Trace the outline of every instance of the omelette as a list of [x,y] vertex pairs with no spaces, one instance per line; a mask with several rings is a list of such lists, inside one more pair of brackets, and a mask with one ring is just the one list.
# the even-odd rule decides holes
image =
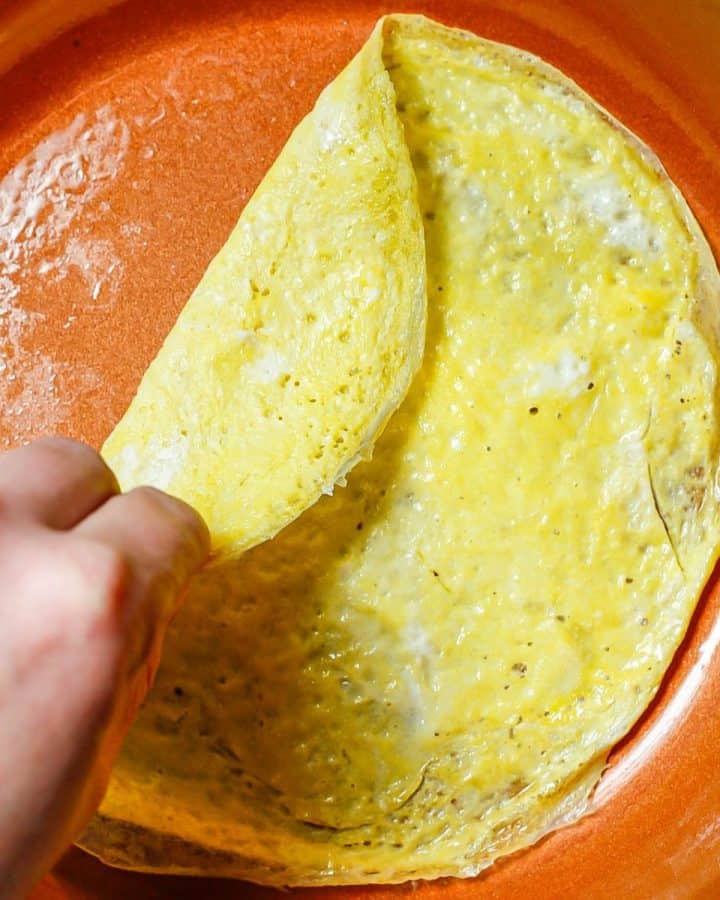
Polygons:
[[[294,160],[283,190],[297,197],[325,180],[357,192],[362,256],[388,310],[388,331],[407,340],[396,321],[423,280],[429,301],[423,364],[373,450],[340,488],[311,505],[272,539],[250,548],[245,518],[258,536],[274,532],[287,487],[262,476],[266,500],[256,507],[235,469],[234,445],[213,456],[207,449],[233,415],[248,424],[246,343],[226,345],[226,336],[256,308],[247,298],[248,266],[298,264],[297,235],[313,284],[259,306],[268,319],[280,303],[288,341],[305,341],[306,290],[317,290],[313,311],[320,321],[342,309],[344,205],[316,192],[312,220],[290,222],[279,210],[280,188],[274,175],[259,188],[267,213],[253,258],[229,248],[217,307],[205,292],[190,321],[181,319],[139,395],[152,420],[133,405],[106,449],[127,485],[154,477],[192,501],[223,496],[204,507],[223,547],[235,548],[197,578],[170,632],[156,683],[125,743],[101,807],[81,844],[113,865],[148,871],[224,875],[274,885],[342,884],[470,875],[583,814],[613,745],[628,732],[657,690],[718,555],[718,270],[690,209],[651,152],[564,75],[529,54],[415,16],[387,16],[291,139]],[[303,484],[315,485],[314,436],[349,412],[376,422],[375,380],[387,361],[381,341],[359,364],[360,403],[303,405],[293,422]],[[167,447],[182,415],[200,431],[195,456],[157,457],[154,447]],[[208,384],[232,397],[219,420],[206,409]],[[298,358],[266,374],[273,389],[307,361]],[[349,459],[368,446],[368,429],[348,429]],[[178,402],[177,354],[183,359],[186,404],[178,413],[161,393]],[[275,433],[260,422],[258,457],[275,453]],[[404,392],[404,375],[382,400],[383,418]],[[317,377],[332,387],[343,374],[325,364],[318,356]],[[416,272],[415,222],[422,219],[423,279]],[[336,220],[340,239],[328,259],[321,255]],[[390,186],[384,146],[390,147],[399,181]],[[343,147],[343,155],[317,155],[317,141]],[[122,469],[130,445],[133,467]]]
[[[389,76],[370,72],[363,56],[327,89],[316,109],[300,125],[250,201],[235,229],[205,274],[144,377],[131,406],[106,443],[103,451],[124,487],[148,483],[184,498],[200,511],[210,527],[216,558],[235,556],[272,536],[336,484],[364,457],[403,398],[422,359],[425,338],[426,298],[423,232],[414,177]],[[349,94],[357,99],[352,108],[342,103]]]

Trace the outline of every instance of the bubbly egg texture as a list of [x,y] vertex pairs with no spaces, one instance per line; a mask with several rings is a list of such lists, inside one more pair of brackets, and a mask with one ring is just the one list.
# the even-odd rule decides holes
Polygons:
[[239,222],[207,270],[143,378],[129,407],[102,450],[124,490],[147,483],[181,497],[200,511],[209,526],[216,558],[232,557],[271,537],[344,479],[359,460],[370,455],[373,444],[404,397],[423,357],[427,303],[423,234],[412,167],[401,123],[396,116],[394,87],[386,72],[361,55],[324,93],[312,113],[301,122],[242,213]]
[[[717,269],[690,211],[652,154],[564,76],[532,56],[414,16],[383,19],[361,54],[372,79],[389,74],[417,182],[425,233],[429,318],[423,367],[369,460],[353,471],[346,488],[324,498],[271,541],[198,577],[169,635],[158,679],[118,761],[107,796],[82,843],[111,863],[140,869],[221,874],[281,885],[374,882],[474,874],[502,855],[581,815],[613,744],[626,733],[655,694],[718,554]],[[335,95],[329,121],[340,121],[356,97]]]

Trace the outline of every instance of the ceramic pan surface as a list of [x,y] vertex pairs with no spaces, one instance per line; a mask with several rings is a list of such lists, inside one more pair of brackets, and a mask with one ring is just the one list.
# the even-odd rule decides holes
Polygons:
[[[652,147],[687,198],[718,256],[720,249],[720,5],[712,0],[604,0],[455,0],[384,4],[370,0],[204,0],[131,0],[83,23],[86,17],[109,1],[7,0],[0,10],[0,72],[15,63],[0,79],[0,196],[4,205],[20,179],[64,179],[62,201],[39,211],[35,229],[20,246],[21,268],[0,304],[0,340],[13,351],[0,385],[0,446],[10,446],[46,432],[65,433],[99,446],[127,404],[143,372],[207,264],[226,237],[255,186],[317,94],[361,46],[381,13],[413,10],[533,52],[562,69]],[[477,879],[405,886],[297,890],[290,895],[305,900],[389,900],[411,894],[414,900],[469,900],[473,898],[714,898],[720,895],[720,782],[716,755],[720,738],[720,597],[713,577],[657,700],[615,753],[596,793],[592,815],[492,867]],[[33,894],[34,900],[271,898],[276,892],[239,883],[144,876],[112,870],[73,850]],[[10,238],[0,214],[0,281]],[[66,169],[48,174],[46,159],[60,156]],[[80,187],[78,165],[95,187]]]

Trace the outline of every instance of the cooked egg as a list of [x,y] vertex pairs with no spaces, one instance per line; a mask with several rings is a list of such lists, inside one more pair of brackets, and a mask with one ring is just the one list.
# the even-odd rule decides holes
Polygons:
[[[170,634],[156,684],[124,747],[100,813],[83,844],[112,863],[144,869],[222,874],[273,884],[331,884],[469,875],[583,812],[612,745],[629,731],[658,688],[718,553],[717,270],[693,216],[652,154],[564,76],[530,55],[415,17],[396,16],[381,23],[356,61],[372,83],[389,75],[418,187],[416,202],[424,223],[429,313],[424,365],[373,454],[349,475],[347,487],[322,499],[273,540],[197,578]],[[333,148],[358,96],[338,91],[319,105],[322,141]],[[394,246],[404,213],[393,205],[383,207],[383,247]],[[332,197],[308,228],[342,214]],[[356,134],[358,159],[372,165],[363,149],[376,135]],[[214,473],[231,496],[236,487],[230,470]],[[343,178],[369,178],[348,159]]]
[[[124,490],[147,483],[182,497],[200,511],[210,527],[215,557],[233,556],[269,538],[334,487],[361,458],[367,457],[388,419],[405,396],[423,355],[426,312],[424,244],[414,176],[396,112],[393,85],[384,70],[372,82],[358,63],[327,89],[314,112],[301,123],[249,203],[227,242],[208,269],[144,377],[128,410],[102,449]],[[393,241],[379,241],[389,210],[394,211]],[[350,94],[357,99],[353,107],[342,105]]]

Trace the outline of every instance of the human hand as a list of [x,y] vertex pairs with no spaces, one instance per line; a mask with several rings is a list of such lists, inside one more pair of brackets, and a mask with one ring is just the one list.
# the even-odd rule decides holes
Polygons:
[[0,899],[22,897],[82,829],[102,798],[116,752],[154,676],[165,631],[186,580],[202,563],[208,552],[208,534],[199,516],[185,504],[149,487],[120,495],[115,478],[96,453],[84,445],[52,437],[0,456]]

